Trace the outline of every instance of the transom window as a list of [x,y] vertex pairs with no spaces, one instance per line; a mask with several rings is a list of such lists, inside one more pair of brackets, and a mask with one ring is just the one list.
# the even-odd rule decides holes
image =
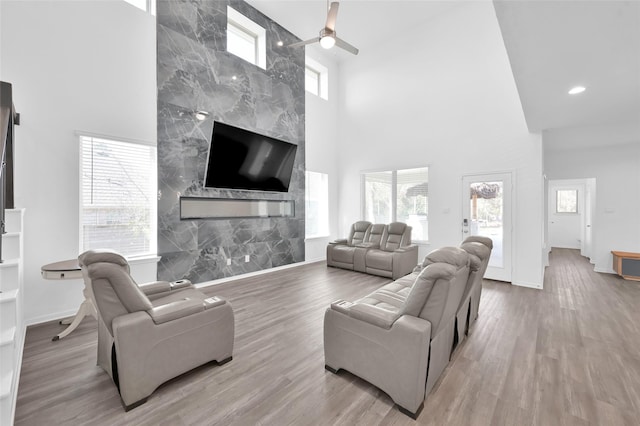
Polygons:
[[577,209],[578,199],[578,190],[556,190],[556,213],[578,213],[578,207]]
[[81,161],[80,222],[80,251],[102,248],[112,249],[126,256],[152,254],[156,252],[157,197],[156,193],[157,181],[156,150],[155,146],[84,135],[80,136]]
[[319,97],[320,89],[320,74],[315,70],[307,66],[305,69],[305,89],[309,92]]
[[396,221],[403,222],[412,227],[412,240],[419,241],[428,241],[428,167],[419,168],[362,173],[362,201],[363,209],[362,216],[365,220],[375,223],[388,223]]
[[305,87],[306,91],[322,98],[323,99],[328,100],[328,69],[317,61],[305,55]]
[[229,6],[227,6],[227,51],[247,61],[266,70],[266,33],[265,29],[237,11]]

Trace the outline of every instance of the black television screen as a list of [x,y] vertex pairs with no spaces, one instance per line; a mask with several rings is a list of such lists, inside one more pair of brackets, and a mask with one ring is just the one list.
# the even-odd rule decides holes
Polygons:
[[289,187],[297,146],[290,143],[216,121],[214,123],[205,176],[204,187],[219,188],[287,192]]

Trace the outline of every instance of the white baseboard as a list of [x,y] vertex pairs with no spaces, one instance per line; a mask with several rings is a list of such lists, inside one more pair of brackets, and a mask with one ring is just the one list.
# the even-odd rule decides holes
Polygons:
[[594,266],[594,272],[612,274],[616,274],[614,270],[613,272],[613,269],[607,268],[601,268],[596,266],[595,268]]
[[539,283],[525,282],[521,281],[519,282],[512,282],[512,285],[529,288],[541,290],[543,288],[543,284]]

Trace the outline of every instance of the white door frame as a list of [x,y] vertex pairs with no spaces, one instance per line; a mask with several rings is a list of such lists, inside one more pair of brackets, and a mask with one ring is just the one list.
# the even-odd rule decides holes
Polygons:
[[484,278],[508,282],[512,282],[514,259],[513,253],[515,245],[515,237],[514,233],[515,225],[514,208],[516,204],[515,195],[515,172],[508,170],[506,171],[500,171],[468,174],[462,175],[461,183],[462,195],[462,210],[461,232],[463,240],[470,235],[470,227],[464,225],[464,219],[470,220],[470,210],[468,186],[472,181],[504,181],[503,227],[503,268],[489,266]]

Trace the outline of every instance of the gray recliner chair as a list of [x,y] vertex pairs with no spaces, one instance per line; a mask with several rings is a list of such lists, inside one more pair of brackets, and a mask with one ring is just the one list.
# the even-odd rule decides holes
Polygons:
[[474,283],[470,291],[470,309],[468,330],[470,331],[478,316],[479,306],[482,289],[482,280],[486,272],[490,258],[491,252],[493,248],[493,242],[490,238],[481,236],[470,236],[463,241],[463,244],[472,242],[481,243],[489,249],[489,253],[482,261],[480,268],[477,273],[479,278]]
[[470,272],[469,276],[456,317],[457,331],[457,344],[461,343],[469,332],[469,327],[471,315],[471,302],[472,292],[477,290],[478,287],[482,287],[483,274],[482,271],[486,270],[486,266],[492,250],[482,243],[472,241],[462,243],[460,247],[468,253],[470,258]]
[[418,245],[411,245],[411,235],[412,227],[400,222],[395,222],[390,224],[386,225],[380,241],[379,248],[371,248],[366,251],[364,263],[365,265],[363,272],[397,279],[412,272],[413,268],[417,265],[418,253]]
[[119,391],[126,411],[143,403],[159,385],[196,367],[212,361],[223,364],[231,360],[234,340],[234,316],[230,303],[218,297],[208,297],[188,283],[177,283],[186,288],[171,290],[171,283],[163,282],[150,283],[146,289],[153,297],[149,298],[130,276],[127,260],[115,252],[91,250],[80,255],[78,259],[88,288],[95,303],[99,318],[99,338],[98,363],[111,376]]
[[469,273],[469,255],[461,248],[449,247],[433,251],[415,272],[383,287],[369,295],[353,303],[340,300],[333,303],[325,313],[324,326],[325,369],[334,372],[344,369],[375,385],[389,395],[402,411],[414,418],[420,413],[425,399],[448,363],[452,347],[455,323],[455,316]]
[[329,243],[327,246],[327,265],[347,269],[353,270],[354,266],[355,246],[359,244],[367,241],[370,233],[371,223],[367,221],[359,221],[354,223],[351,227],[349,235],[347,239],[339,239]]

